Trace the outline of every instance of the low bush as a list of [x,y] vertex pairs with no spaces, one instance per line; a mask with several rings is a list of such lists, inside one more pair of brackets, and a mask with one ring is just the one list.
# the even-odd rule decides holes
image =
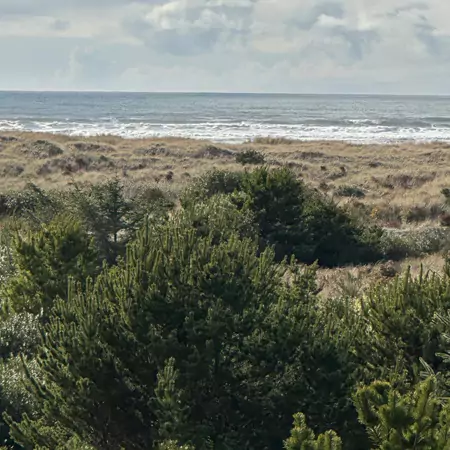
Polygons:
[[278,260],[294,255],[300,262],[311,263],[318,259],[319,264],[326,266],[373,261],[382,257],[377,246],[382,232],[375,227],[370,228],[359,222],[325,196],[306,186],[296,178],[293,172],[286,168],[269,169],[264,166],[251,171],[240,173],[214,171],[201,178],[189,188],[182,198],[182,204],[187,206],[217,194],[229,194],[238,208],[249,210],[253,215],[263,245],[273,245]]
[[362,198],[366,197],[364,191],[360,188],[356,186],[354,186],[342,185],[337,188],[335,192],[335,195],[342,197]]
[[380,250],[386,259],[399,260],[409,257],[417,257],[425,255],[450,250],[450,233],[447,228],[433,227],[422,228],[407,230],[385,230],[380,240]]
[[257,165],[261,165],[265,163],[265,155],[255,150],[246,150],[241,152],[237,153],[236,158],[236,162],[243,165],[250,165],[252,164]]

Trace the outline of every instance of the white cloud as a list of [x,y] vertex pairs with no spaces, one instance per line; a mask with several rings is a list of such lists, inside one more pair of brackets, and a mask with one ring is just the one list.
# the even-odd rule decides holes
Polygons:
[[0,57],[5,66],[0,72],[0,88],[41,89],[198,90],[221,90],[324,92],[382,92],[449,93],[447,79],[450,72],[450,30],[448,23],[450,3],[438,0],[254,0],[0,0]]

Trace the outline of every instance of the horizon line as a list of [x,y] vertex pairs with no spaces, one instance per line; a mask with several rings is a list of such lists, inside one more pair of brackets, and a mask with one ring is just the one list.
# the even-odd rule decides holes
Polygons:
[[65,93],[69,94],[72,93],[123,94],[190,94],[194,95],[198,94],[211,95],[262,95],[273,96],[277,95],[308,96],[375,96],[398,97],[450,97],[450,94],[417,94],[401,93],[397,94],[389,93],[361,93],[355,92],[351,93],[337,92],[332,93],[316,92],[256,92],[234,91],[143,91],[121,90],[92,90],[88,89],[76,90],[40,89],[0,89],[0,92],[5,93]]

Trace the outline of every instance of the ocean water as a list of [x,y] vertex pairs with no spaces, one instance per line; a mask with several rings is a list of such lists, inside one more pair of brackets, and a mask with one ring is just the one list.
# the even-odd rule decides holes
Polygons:
[[260,136],[268,136],[307,140],[327,139],[366,143],[401,141],[450,141],[450,97],[412,96],[325,95],[232,94],[118,93],[0,92],[0,130],[40,131],[87,136],[105,134],[112,134],[131,138],[171,136],[207,139],[219,142],[242,142]]

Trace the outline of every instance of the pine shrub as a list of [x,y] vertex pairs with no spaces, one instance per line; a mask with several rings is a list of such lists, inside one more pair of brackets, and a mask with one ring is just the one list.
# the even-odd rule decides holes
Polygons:
[[38,408],[36,418],[25,414],[19,423],[9,419],[14,439],[26,448],[59,448],[68,441],[75,439],[98,450],[148,449],[173,440],[182,445],[192,444],[196,449],[219,448],[280,448],[290,429],[292,415],[300,408],[311,418],[312,426],[319,431],[332,427],[344,433],[355,421],[349,398],[352,385],[348,343],[344,335],[336,337],[329,318],[316,309],[315,272],[286,264],[276,265],[271,248],[260,254],[254,241],[226,231],[222,236],[213,229],[221,220],[211,219],[212,233],[200,232],[180,211],[164,226],[154,227],[148,224],[141,230],[135,243],[128,248],[126,260],[115,267],[111,267],[80,291],[72,282],[67,301],[57,301],[54,315],[46,326],[43,343],[38,352],[39,378],[28,371],[28,384]]

